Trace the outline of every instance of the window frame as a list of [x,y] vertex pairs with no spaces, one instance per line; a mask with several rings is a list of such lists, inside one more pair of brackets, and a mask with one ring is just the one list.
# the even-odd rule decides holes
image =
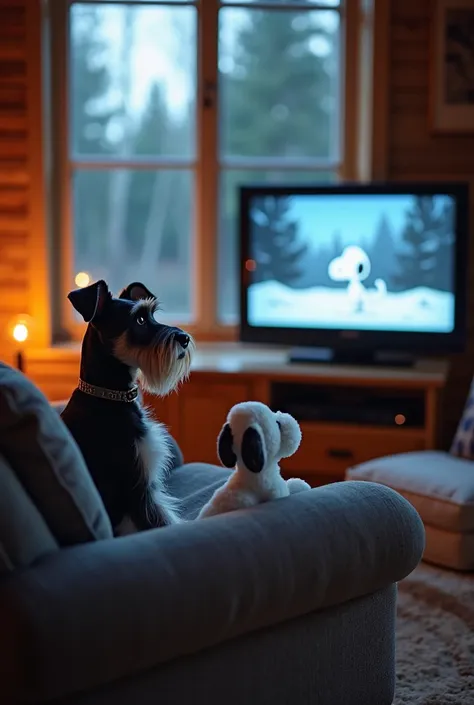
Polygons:
[[[361,34],[366,33],[373,0],[341,0],[339,8],[316,3],[298,5],[294,3],[274,5],[270,0],[253,3],[215,0],[186,0],[179,2],[158,0],[145,4],[172,7],[194,6],[197,14],[197,50],[196,151],[195,160],[149,159],[113,160],[80,160],[81,165],[90,164],[95,168],[107,168],[114,163],[133,168],[167,168],[182,164],[186,168],[194,168],[195,186],[194,196],[193,285],[194,316],[191,323],[173,320],[202,341],[232,341],[238,339],[238,324],[227,324],[218,320],[217,259],[219,243],[218,218],[220,173],[232,169],[264,169],[270,165],[285,170],[335,171],[339,181],[356,180],[361,176],[360,153],[368,147],[360,137],[360,89],[363,73],[369,73],[371,68],[361,66]],[[218,124],[219,101],[218,92],[218,42],[219,10],[232,7],[245,9],[336,10],[340,17],[340,55],[342,64],[340,78],[339,158],[335,160],[310,159],[294,160],[274,158],[226,158],[219,155]],[[48,58],[44,84],[51,103],[50,114],[46,116],[49,150],[47,169],[49,180],[49,222],[52,246],[50,251],[53,339],[57,342],[82,340],[86,324],[76,322],[67,295],[74,280],[73,263],[72,175],[78,160],[70,157],[68,101],[68,11],[74,0],[50,0],[46,7]],[[114,0],[81,0],[81,2],[110,4]],[[128,0],[126,4],[140,4],[140,0]]]

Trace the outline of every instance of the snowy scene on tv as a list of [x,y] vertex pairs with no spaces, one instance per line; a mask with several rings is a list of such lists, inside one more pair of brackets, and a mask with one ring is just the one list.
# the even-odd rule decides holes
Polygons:
[[248,323],[254,326],[324,328],[449,333],[454,327],[453,265],[455,240],[454,200],[448,195],[423,196],[405,195],[336,195],[263,196],[252,199],[250,237],[251,277],[248,292]]

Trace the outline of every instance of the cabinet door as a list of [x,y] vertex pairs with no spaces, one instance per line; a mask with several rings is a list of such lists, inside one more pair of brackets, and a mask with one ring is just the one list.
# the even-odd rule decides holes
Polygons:
[[423,431],[390,430],[345,426],[332,426],[308,422],[300,423],[303,436],[301,446],[294,455],[282,461],[282,467],[286,473],[304,476],[308,474],[320,474],[337,479],[343,479],[348,468],[375,458],[399,453],[423,450],[425,446]]
[[179,399],[176,394],[171,394],[165,397],[159,397],[145,393],[143,396],[143,401],[145,406],[152,411],[152,417],[165,425],[173,437],[178,441],[179,427],[178,418],[178,409]]
[[222,376],[214,379],[190,381],[179,393],[179,442],[186,463],[191,462],[204,462],[214,464],[219,464],[217,453],[217,438],[228,413],[231,407],[235,404],[250,399],[250,385],[245,382],[221,382]]

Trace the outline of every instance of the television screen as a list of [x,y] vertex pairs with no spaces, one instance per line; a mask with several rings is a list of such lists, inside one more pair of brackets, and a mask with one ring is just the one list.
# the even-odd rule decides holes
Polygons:
[[451,333],[455,325],[455,310],[456,200],[452,195],[442,194],[378,193],[366,194],[328,193],[262,194],[253,193],[247,205],[248,255],[245,265],[247,272],[247,324],[253,327],[331,329],[423,333]]

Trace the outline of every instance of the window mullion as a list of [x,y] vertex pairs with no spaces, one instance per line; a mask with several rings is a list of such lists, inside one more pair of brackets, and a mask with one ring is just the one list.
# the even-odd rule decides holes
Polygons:
[[55,196],[50,200],[49,213],[52,247],[51,259],[53,267],[53,289],[56,293],[53,304],[53,336],[61,339],[65,330],[69,330],[68,321],[72,320],[71,308],[65,294],[73,286],[74,258],[74,243],[72,201],[72,189],[73,171],[69,157],[69,35],[68,20],[70,1],[55,2],[51,1],[45,5],[48,15],[50,34],[50,48],[48,60],[48,71],[50,79],[51,99],[54,108],[50,116],[50,128],[52,151],[49,173],[51,192]]
[[357,180],[357,148],[359,123],[358,119],[359,69],[359,44],[360,0],[346,0],[343,12],[341,16],[342,24],[340,36],[340,56],[342,64],[342,70],[340,74],[341,107],[340,112],[340,138],[339,143],[342,150],[342,160],[341,177],[345,180]]
[[337,5],[327,5],[323,3],[314,2],[308,3],[307,0],[301,0],[298,2],[280,2],[277,0],[252,0],[251,4],[249,9],[249,0],[230,0],[222,3],[222,7],[229,8],[260,10],[273,10],[294,12],[295,11],[315,11],[313,10],[326,11],[330,10],[338,12],[342,9]]
[[82,156],[81,157],[70,159],[69,162],[72,168],[76,170],[105,170],[124,169],[140,171],[179,170],[191,170],[196,168],[196,164],[195,160],[166,158],[158,159],[135,159],[131,158],[123,159],[107,159]]
[[270,157],[226,157],[220,159],[220,165],[221,169],[232,170],[264,170],[275,169],[283,171],[294,171],[298,170],[305,171],[332,171],[341,168],[341,159],[309,158],[309,159]]
[[199,153],[196,184],[196,237],[194,245],[194,293],[196,325],[200,330],[209,331],[215,326],[217,293],[217,237],[219,177],[218,172],[218,102],[217,95],[218,73],[218,0],[207,0],[199,5],[198,58],[197,142]]

